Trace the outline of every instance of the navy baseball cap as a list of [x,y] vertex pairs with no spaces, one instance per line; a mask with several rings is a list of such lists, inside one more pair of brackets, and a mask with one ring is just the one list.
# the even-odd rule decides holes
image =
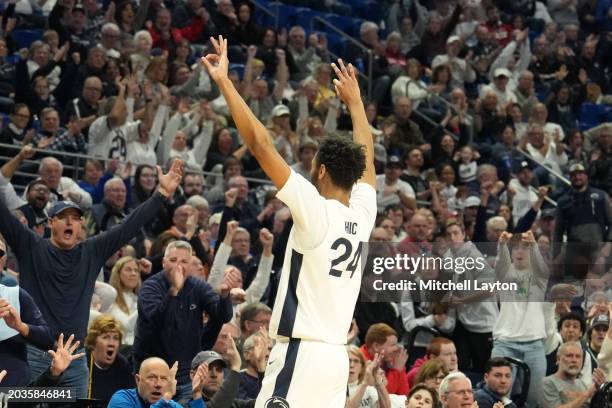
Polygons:
[[83,215],[83,212],[79,206],[75,203],[71,201],[58,201],[51,209],[48,213],[48,218],[52,218],[58,215],[62,212],[68,209],[74,209],[78,211],[81,216]]
[[214,351],[210,350],[208,351],[202,351],[197,354],[192,360],[191,365],[191,370],[197,370],[200,365],[204,363],[209,364],[209,365],[214,362],[219,361],[224,366],[222,367],[227,367],[227,364],[221,355]]
[[532,168],[529,162],[527,161],[521,161],[521,162],[517,164],[515,169],[515,173],[518,173],[523,170],[526,169],[532,170]]

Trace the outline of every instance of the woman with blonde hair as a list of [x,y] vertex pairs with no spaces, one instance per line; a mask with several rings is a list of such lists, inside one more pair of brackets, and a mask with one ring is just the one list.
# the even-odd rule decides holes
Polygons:
[[347,408],[357,408],[361,407],[374,408],[391,408],[391,401],[386,388],[386,378],[384,372],[380,367],[382,357],[378,355],[373,360],[366,363],[366,361],[361,351],[357,346],[349,345],[347,349],[349,360],[349,371],[348,388],[349,398]]
[[112,316],[104,314],[94,320],[88,330],[85,342],[89,372],[87,392],[87,398],[100,400],[107,403],[115,392],[121,389],[134,387],[134,379],[131,365],[126,357],[119,352],[123,336],[121,324]]
[[115,300],[107,312],[121,324],[124,334],[123,344],[132,346],[134,339],[134,332],[138,315],[137,308],[138,291],[141,285],[140,270],[138,260],[130,256],[126,256],[119,259],[112,268],[111,275],[109,282],[117,291],[117,295]]

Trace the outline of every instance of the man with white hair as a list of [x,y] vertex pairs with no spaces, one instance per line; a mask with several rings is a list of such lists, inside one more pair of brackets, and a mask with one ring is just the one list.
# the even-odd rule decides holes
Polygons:
[[582,378],[579,378],[582,368],[584,354],[582,347],[579,342],[573,341],[568,341],[560,346],[557,353],[558,370],[553,374],[547,377],[542,380],[539,401],[540,408],[575,407],[582,407],[587,405],[589,401],[601,384],[605,383],[605,373],[600,369],[594,370],[592,376],[593,382],[587,385]]
[[287,48],[293,59],[298,70],[298,72],[294,73],[291,79],[297,81],[305,79],[310,74],[313,72],[313,68],[323,61],[321,59],[317,54],[317,48],[313,47],[308,47],[306,41],[306,33],[302,26],[296,25],[291,28],[289,32],[289,43]]
[[440,400],[444,408],[460,408],[471,407],[474,402],[474,396],[470,379],[460,372],[455,372],[447,375],[442,381],[439,387],[439,392]]
[[67,177],[62,177],[63,169],[62,163],[54,157],[46,157],[41,160],[38,172],[39,178],[45,182],[51,193],[48,201],[47,209],[50,209],[57,201],[70,200],[76,203],[83,210],[88,210],[92,205],[92,199],[89,193],[79,187],[75,181]]
[[126,205],[127,190],[123,180],[118,177],[114,177],[105,183],[104,188],[104,197],[101,203],[93,205],[90,212],[86,216],[86,227],[89,237],[109,229],[122,222],[127,215],[124,210]]
[[118,55],[118,45],[121,33],[121,31],[116,23],[108,22],[102,26],[100,43],[97,45],[106,51],[107,56],[111,56],[113,51]]

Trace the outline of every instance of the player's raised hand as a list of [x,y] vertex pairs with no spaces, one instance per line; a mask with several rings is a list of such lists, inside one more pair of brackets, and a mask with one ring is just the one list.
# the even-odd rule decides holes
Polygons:
[[220,35],[217,40],[212,37],[210,39],[213,46],[215,48],[216,54],[209,54],[201,58],[202,62],[207,69],[211,78],[217,82],[228,77],[229,61],[227,55],[227,40]]
[[332,68],[335,72],[338,78],[333,80],[336,92],[338,96],[350,109],[354,106],[360,106],[362,103],[359,86],[358,84],[354,67],[350,63],[347,68],[341,58],[339,59],[338,64],[334,63],[331,64]]
[[7,371],[6,370],[2,370],[1,372],[0,370],[0,384],[4,378],[7,374]]

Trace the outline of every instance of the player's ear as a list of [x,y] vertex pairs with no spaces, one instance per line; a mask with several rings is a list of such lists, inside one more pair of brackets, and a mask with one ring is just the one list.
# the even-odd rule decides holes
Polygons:
[[324,164],[320,164],[318,170],[318,179],[321,180],[324,178],[327,173],[326,170],[326,168]]

